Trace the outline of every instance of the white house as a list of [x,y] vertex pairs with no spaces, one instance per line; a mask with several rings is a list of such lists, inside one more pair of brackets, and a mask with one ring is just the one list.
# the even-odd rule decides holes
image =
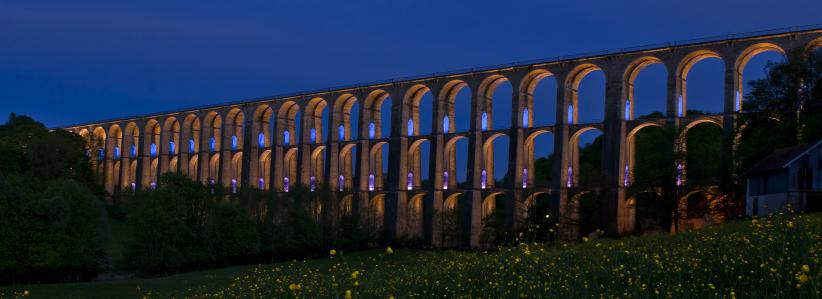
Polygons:
[[750,216],[761,216],[781,209],[788,204],[796,211],[822,211],[822,140],[813,143],[777,150],[753,166],[747,173],[747,194],[746,213]]

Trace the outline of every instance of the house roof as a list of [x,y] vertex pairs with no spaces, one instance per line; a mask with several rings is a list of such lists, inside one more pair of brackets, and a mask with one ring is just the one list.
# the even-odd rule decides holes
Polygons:
[[746,174],[750,176],[751,175],[774,171],[787,167],[799,158],[815,148],[822,145],[822,140],[815,142],[782,149],[778,149],[758,162],[749,169]]

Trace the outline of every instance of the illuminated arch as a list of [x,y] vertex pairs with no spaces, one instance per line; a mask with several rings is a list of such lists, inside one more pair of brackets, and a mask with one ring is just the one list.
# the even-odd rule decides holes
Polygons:
[[[645,56],[638,58],[629,64],[626,68],[623,74],[623,93],[620,100],[623,110],[625,114],[623,118],[626,119],[634,119],[634,108],[636,105],[635,101],[634,82],[641,71],[650,65],[659,64],[665,65],[659,58],[652,56]],[[668,71],[666,67],[666,72]]]
[[678,65],[676,71],[676,91],[677,101],[675,105],[677,106],[675,110],[677,116],[685,116],[687,109],[687,77],[690,71],[695,64],[705,59],[712,58],[717,58],[722,60],[722,57],[716,52],[712,50],[696,50],[685,56]]
[[[578,105],[579,93],[578,89],[581,81],[588,75],[593,72],[602,70],[599,66],[589,63],[585,63],[577,66],[571,70],[563,83],[565,93],[564,95],[567,106],[562,107],[562,111],[568,111],[568,113],[561,113],[563,117],[562,123],[577,123],[579,111],[580,110]],[[568,120],[569,116],[572,120]]]
[[744,83],[743,72],[748,62],[754,57],[762,53],[771,52],[779,53],[785,56],[785,51],[780,47],[771,43],[757,43],[746,48],[739,54],[735,62],[734,87],[735,94],[734,97],[734,111],[738,111],[741,110],[744,93]]

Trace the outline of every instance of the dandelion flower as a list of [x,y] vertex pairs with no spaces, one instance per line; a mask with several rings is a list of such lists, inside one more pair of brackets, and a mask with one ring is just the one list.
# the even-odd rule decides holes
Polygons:
[[806,264],[805,264],[801,266],[801,270],[806,273],[810,272],[810,269],[808,265]]
[[393,251],[391,247],[389,245],[386,250],[386,253],[390,255],[393,254]]
[[346,290],[345,295],[345,299],[351,299],[352,297],[352,291],[350,290]]
[[337,253],[336,250],[332,249],[330,251],[330,256],[336,256]]

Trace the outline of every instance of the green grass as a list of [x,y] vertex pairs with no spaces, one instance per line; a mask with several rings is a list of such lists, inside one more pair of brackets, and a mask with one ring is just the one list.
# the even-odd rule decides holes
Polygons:
[[133,279],[105,282],[20,286],[0,290],[10,297],[27,289],[32,297],[89,298],[170,297],[328,298],[342,298],[348,290],[354,297],[381,298],[485,297],[596,297],[649,298],[662,297],[749,298],[753,297],[816,298],[822,285],[822,214],[792,216],[778,216],[765,219],[736,221],[702,230],[671,235],[665,234],[609,240],[598,240],[569,244],[524,244],[487,252],[419,250],[397,249],[390,255],[383,249],[339,255],[330,258],[196,272],[152,279]]

